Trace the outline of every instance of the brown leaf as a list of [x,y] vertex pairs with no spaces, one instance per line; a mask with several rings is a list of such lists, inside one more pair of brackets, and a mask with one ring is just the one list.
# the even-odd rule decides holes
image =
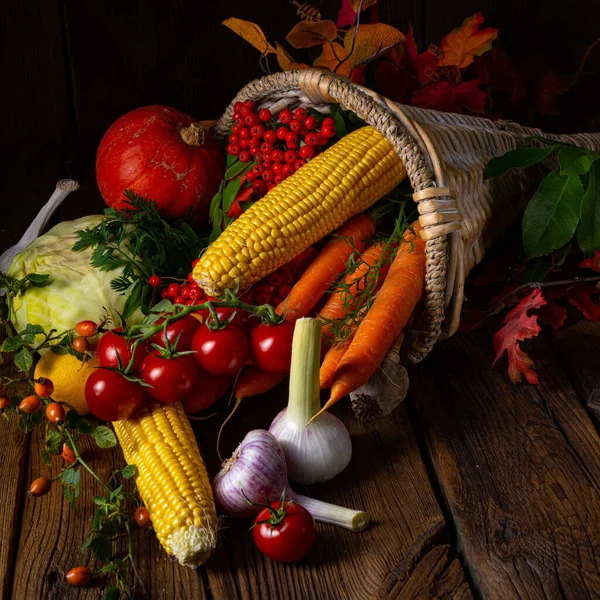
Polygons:
[[297,23],[287,36],[286,39],[294,48],[307,48],[322,44],[326,41],[332,41],[336,39],[337,35],[337,28],[334,22],[329,20],[324,20],[316,22],[302,21]]
[[399,31],[393,27],[382,23],[366,24],[359,26],[353,52],[351,53],[356,27],[350,28],[345,35],[344,40],[344,47],[347,54],[351,54],[347,62],[350,63],[350,69],[360,64],[367,62],[376,57],[388,49],[405,41],[405,36]]
[[346,58],[347,53],[343,46],[336,42],[323,44],[323,53],[313,62],[313,66],[317,67],[326,68],[343,76],[347,76],[350,74],[351,66],[349,61],[344,61],[336,71],[337,65]]
[[295,62],[293,58],[281,44],[276,43],[277,52],[277,60],[280,67],[285,71],[296,69],[305,69],[310,67],[303,63],[299,63]]
[[264,33],[260,27],[252,22],[236,18],[229,18],[221,23],[229,28],[257,49],[263,54],[276,53],[275,48],[267,41]]
[[361,0],[351,0],[352,10],[353,8],[354,12],[358,12],[359,8],[360,5],[361,7],[361,11],[366,9],[373,5],[378,1],[376,0],[363,0],[362,3],[362,7],[360,1]]

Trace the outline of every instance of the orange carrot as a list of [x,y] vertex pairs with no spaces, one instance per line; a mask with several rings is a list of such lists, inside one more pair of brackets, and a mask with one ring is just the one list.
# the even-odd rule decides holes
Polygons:
[[345,270],[347,261],[355,248],[361,251],[366,245],[367,240],[375,233],[375,221],[370,215],[363,213],[352,218],[336,231],[333,237],[308,267],[294,286],[290,294],[276,309],[277,314],[281,314],[285,311],[287,320],[294,321],[301,317],[307,316],[316,305],[335,280],[337,276]]
[[[363,293],[367,285],[365,277],[368,272],[380,259],[386,247],[385,243],[379,242],[372,245],[361,254],[361,261],[353,272],[347,274],[344,280],[347,289],[339,290],[332,294],[318,316],[324,323],[322,330],[322,335],[324,342],[333,343],[330,320],[341,320],[351,311],[356,308],[356,297]],[[379,269],[377,286],[385,279],[390,266],[389,261],[383,263]]]
[[200,370],[197,384],[190,394],[182,402],[184,410],[187,414],[193,414],[206,409],[211,406],[224,395],[231,386],[235,379],[235,375],[210,375]]
[[250,366],[242,375],[239,379],[235,391],[235,398],[239,401],[244,398],[266,393],[284,380],[288,376],[285,374],[277,374],[265,372],[254,366]]
[[420,229],[417,222],[413,226],[417,236],[408,231],[404,233],[404,242],[412,242],[413,249],[409,243],[402,244],[394,260],[387,276],[371,308],[359,326],[350,346],[344,355],[336,370],[329,400],[318,414],[328,409],[340,399],[367,382],[373,374],[407,323],[423,291],[425,276],[425,242],[418,236]]
[[342,342],[337,343],[328,348],[320,368],[320,388],[323,389],[331,387],[333,383],[336,370],[343,357],[351,343],[351,338]]

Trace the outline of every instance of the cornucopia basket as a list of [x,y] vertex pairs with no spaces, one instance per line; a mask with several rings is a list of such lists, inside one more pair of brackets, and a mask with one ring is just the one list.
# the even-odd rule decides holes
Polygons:
[[600,151],[600,134],[554,135],[508,122],[434,111],[399,104],[333,73],[314,69],[306,69],[276,73],[250,82],[238,93],[214,127],[213,134],[225,144],[232,121],[235,102],[251,99],[261,108],[266,107],[276,112],[286,107],[306,106],[327,113],[332,102],[352,112],[386,136],[402,161],[412,186],[422,228],[421,236],[426,242],[426,271],[424,308],[417,327],[405,339],[409,361],[418,362],[428,354],[438,339],[451,336],[457,330],[464,297],[464,282],[471,269],[480,262],[488,249],[522,213],[528,199],[549,165],[524,170],[514,170],[499,179],[484,179],[484,169],[490,159],[518,147],[535,144],[534,135]]

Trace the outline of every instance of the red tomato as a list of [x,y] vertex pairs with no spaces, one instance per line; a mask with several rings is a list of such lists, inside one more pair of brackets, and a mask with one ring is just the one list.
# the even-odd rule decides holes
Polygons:
[[192,342],[192,348],[195,352],[194,358],[201,368],[211,374],[218,375],[234,374],[239,371],[246,362],[249,354],[247,337],[241,329],[234,325],[227,325],[224,329],[212,330],[204,323],[195,333]]
[[196,384],[190,393],[182,400],[183,408],[187,414],[193,414],[207,409],[217,402],[221,397],[225,395],[235,380],[235,375],[217,375],[209,374],[200,370]]
[[95,370],[87,379],[85,389],[85,400],[91,412],[101,420],[116,421],[127,419],[136,412],[142,403],[143,395],[143,387],[126,379],[119,372],[99,368]]
[[120,208],[125,205],[123,191],[129,189],[153,200],[163,215],[176,218],[185,216],[191,208],[190,219],[194,224],[204,221],[208,218],[208,208],[223,175],[224,163],[222,151],[209,132],[194,122],[193,118],[175,109],[164,106],[146,106],[134,110],[122,116],[113,123],[102,138],[96,157],[96,174],[99,189],[106,203],[111,207]]
[[227,321],[235,311],[235,315],[230,323],[236,326],[248,333],[252,330],[251,329],[259,323],[258,319],[255,315],[244,310],[221,307],[214,307],[220,321]]
[[[308,551],[316,538],[316,530],[313,518],[305,508],[298,504],[290,502],[284,502],[284,506],[280,510],[280,501],[270,503],[276,514],[275,516],[266,507],[257,515],[252,530],[253,539],[260,551],[266,556],[274,560],[285,562],[291,562],[301,559]],[[282,521],[276,522],[283,515]]]
[[198,374],[198,370],[194,361],[189,355],[184,355],[173,358],[166,358],[153,353],[148,355],[144,360],[141,370],[141,379],[153,387],[146,387],[147,393],[155,400],[164,404],[171,404],[179,402],[192,390]]
[[[168,341],[174,349],[181,352],[190,350],[193,336],[196,329],[200,326],[200,322],[190,314],[168,325],[166,332]],[[151,337],[151,342],[161,347],[165,347],[165,336],[163,330]],[[156,323],[157,326],[164,322],[164,319],[159,319]],[[175,347],[173,347],[179,335],[179,339]]]
[[289,373],[291,364],[292,342],[294,328],[294,324],[286,321],[280,324],[271,326],[261,323],[253,329],[250,335],[250,353],[255,364],[263,371],[282,374]]
[[[131,350],[132,344],[128,344],[125,338],[119,334],[123,332],[123,328],[118,328],[104,334],[99,340],[97,348],[97,356],[98,362],[101,367],[118,367],[118,357],[120,357],[122,365],[126,367],[131,359]],[[133,372],[139,372],[142,363],[148,352],[148,344],[144,342],[137,347],[133,368]]]

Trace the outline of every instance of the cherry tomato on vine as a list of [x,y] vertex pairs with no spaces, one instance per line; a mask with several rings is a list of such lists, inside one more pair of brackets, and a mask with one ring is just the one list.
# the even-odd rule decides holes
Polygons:
[[58,424],[62,424],[64,420],[65,416],[65,410],[61,404],[54,402],[48,404],[45,411],[47,419],[51,422]]
[[[118,328],[105,333],[100,339],[97,348],[97,356],[98,362],[101,367],[119,367],[119,357],[122,364],[125,368],[131,360],[132,343],[128,344],[126,339],[120,334],[124,333],[122,328]],[[138,372],[145,357],[148,351],[148,343],[142,342],[136,350],[133,371]]]
[[73,339],[72,344],[73,348],[78,352],[84,354],[89,348],[89,343],[86,337],[78,336]]
[[40,410],[41,406],[41,401],[38,395],[30,395],[22,400],[18,407],[20,412],[26,414],[31,414],[35,413]]
[[250,335],[250,351],[252,359],[257,366],[264,371],[283,374],[289,372],[291,364],[292,341],[294,329],[294,324],[286,321],[277,325],[267,325],[263,323],[256,326],[252,331]]
[[194,358],[200,367],[210,374],[219,375],[233,374],[239,371],[246,362],[249,354],[247,337],[239,327],[230,324],[221,329],[211,330],[205,323],[196,331],[192,340],[192,348],[195,352]]
[[128,380],[116,371],[99,368],[88,377],[85,387],[85,399],[89,409],[98,419],[109,421],[116,421],[127,419],[137,411],[142,404],[143,396],[143,387]]
[[88,320],[84,320],[86,321],[81,321],[76,324],[75,330],[79,336],[86,337],[91,337],[97,333],[97,326],[95,322]]
[[[191,315],[186,316],[172,323],[167,327],[166,336],[173,349],[182,352],[190,349],[193,335],[196,330],[200,325],[199,321]],[[162,347],[166,347],[164,330],[151,337],[151,342]],[[155,323],[158,325],[164,323],[164,319],[160,319]],[[175,348],[175,341],[179,338]]]
[[316,538],[316,530],[314,520],[310,513],[298,503],[284,502],[281,508],[281,501],[271,503],[272,510],[265,508],[256,517],[252,531],[253,538],[256,545],[263,554],[271,559],[283,562],[291,562],[301,559],[308,551]]
[[52,381],[48,378],[40,377],[34,384],[34,390],[36,394],[42,398],[48,398],[53,394],[54,390],[54,386]]
[[247,333],[249,333],[253,327],[259,323],[258,319],[255,315],[244,310],[231,308],[219,307],[215,307],[215,311],[220,321],[226,321],[231,318],[231,317],[235,311],[235,315],[230,323],[238,327]]
[[189,354],[171,358],[164,357],[152,352],[145,358],[141,368],[141,377],[143,381],[151,386],[146,388],[146,392],[155,400],[163,404],[171,404],[179,402],[191,391],[198,375],[198,370],[194,361]]

